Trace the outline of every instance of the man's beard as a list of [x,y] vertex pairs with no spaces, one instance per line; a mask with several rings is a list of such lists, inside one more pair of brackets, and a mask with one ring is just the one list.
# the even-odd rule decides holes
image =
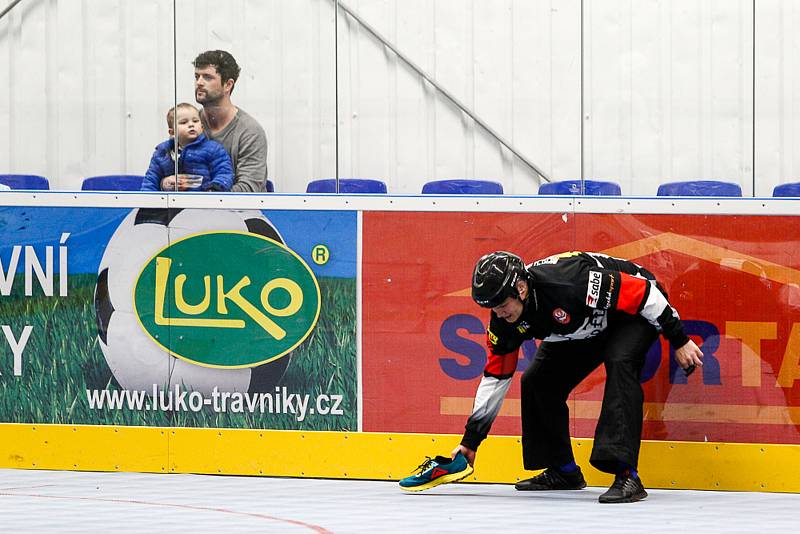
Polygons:
[[203,97],[202,101],[197,92],[195,94],[195,98],[196,102],[204,106],[213,106],[219,103],[222,98],[222,94],[216,95],[211,94],[207,90],[203,93]]

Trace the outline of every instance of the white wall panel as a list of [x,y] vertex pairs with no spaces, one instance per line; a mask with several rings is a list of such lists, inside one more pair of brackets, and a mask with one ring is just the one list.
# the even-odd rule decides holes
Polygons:
[[[51,35],[55,50],[49,50],[45,52],[54,64],[48,64],[48,72],[51,82],[51,104],[54,109],[53,120],[46,127],[57,140],[57,148],[55,152],[47,152],[41,162],[47,164],[46,175],[50,179],[52,188],[79,188],[88,158],[85,150],[88,119],[85,107],[85,70],[88,66],[88,61],[83,53],[85,40],[83,29],[84,21],[81,0],[64,0],[56,4],[55,9],[49,10],[55,14],[55,27]],[[25,172],[35,160],[17,166],[17,172]],[[152,85],[148,83],[142,83],[142,90]]]
[[[346,4],[435,81],[548,174],[553,173],[554,150],[558,152],[560,177],[579,177],[580,115],[579,13],[579,2],[534,2],[518,0],[469,1],[451,0],[402,2],[395,0],[351,0]],[[418,193],[425,181],[447,178],[485,178],[502,182],[508,192],[535,192],[539,181],[537,175],[431,85],[426,83],[348,16],[343,16],[347,33],[340,36],[340,161],[342,176],[383,177],[393,192]],[[382,159],[370,165],[369,156]]]
[[[77,189],[85,176],[110,173],[144,173],[154,146],[166,137],[165,112],[173,103],[175,82],[179,100],[193,102],[193,59],[202,49],[223,48],[233,52],[243,69],[232,100],[260,120],[268,135],[270,176],[279,191],[302,192],[310,179],[335,175],[337,156],[341,176],[383,178],[394,193],[418,193],[425,181],[453,177],[496,179],[510,192],[531,193],[538,187],[538,176],[349,17],[340,11],[338,38],[334,32],[334,0],[174,0],[178,18],[173,52],[173,0],[28,0],[0,21],[0,172],[46,174],[54,188]],[[790,0],[757,0],[730,0],[344,0],[347,5],[553,179],[596,178],[619,181],[625,194],[652,195],[660,182],[687,179],[720,179],[740,182],[745,194],[770,195],[774,184],[799,180],[800,102],[800,36],[800,6]],[[339,44],[338,69],[333,46]]]
[[669,2],[659,0],[586,2],[585,36],[586,86],[584,97],[589,118],[586,122],[586,177],[619,181],[625,194],[650,195],[655,193],[658,183],[673,180],[711,179],[738,182],[746,193],[751,189],[752,163],[752,38],[752,2],[744,0],[677,0]]
[[47,170],[46,159],[41,157],[50,146],[47,124],[46,60],[43,52],[46,48],[47,22],[47,6],[44,2],[20,5],[9,21],[3,21],[7,29],[6,37],[8,41],[8,68],[10,85],[6,100],[8,123],[7,141],[8,167],[12,169],[20,168],[26,161],[34,161],[35,174],[46,174]]
[[776,184],[800,181],[800,73],[800,38],[796,30],[800,21],[800,7],[797,3],[775,0],[765,0],[757,2],[756,49],[756,194],[769,197]]
[[0,172],[43,174],[55,189],[79,189],[83,178],[90,175],[125,172],[144,172],[157,137],[167,136],[161,120],[155,120],[162,115],[155,88],[166,88],[161,94],[172,95],[172,3],[168,0],[145,0],[138,2],[61,0],[22,2],[0,22],[0,55],[9,59],[2,64],[9,89],[0,100]]
[[[512,112],[514,100],[513,83],[514,36],[513,31],[513,0],[488,2],[475,1],[472,17],[473,34],[472,38],[473,78],[470,90],[473,109],[480,110],[479,116],[505,137],[511,138],[513,119]],[[471,174],[478,178],[487,178],[506,183],[508,189],[513,178],[511,154],[502,150],[497,141],[470,125],[473,144],[466,157],[472,162]]]
[[269,143],[268,162],[270,179],[275,183],[276,190],[286,192],[304,191],[309,178],[335,176],[334,4],[328,0],[238,0],[222,3],[203,0],[177,0],[178,20],[178,40],[177,55],[179,100],[193,102],[193,68],[191,63],[200,51],[211,49],[225,49],[233,54],[242,70],[231,100],[257,119],[265,129]]
[[14,82],[12,78],[13,64],[13,53],[14,49],[12,35],[12,26],[16,17],[10,14],[0,21],[0,140],[0,172],[8,172],[12,169],[11,152],[11,133],[12,129],[11,116],[11,111],[13,107],[13,90]]
[[[346,63],[339,65],[340,96],[342,105],[339,110],[340,128],[340,172],[343,177],[365,177],[393,181],[396,158],[396,96],[391,95],[396,89],[397,59],[358,26],[352,19],[343,17],[339,19],[340,28],[346,28],[350,37],[340,41],[340,55],[347,55]],[[396,21],[392,3],[384,0],[374,0],[350,5],[370,21],[379,32],[392,40],[395,36]]]
[[[581,144],[580,77],[580,1],[547,1],[533,2],[518,0],[512,6],[513,59],[512,102],[512,131],[508,138],[548,176],[557,179],[579,179],[581,172],[580,150]],[[514,157],[515,173],[511,190],[521,192],[537,191],[538,183],[527,166]]]
[[[125,152],[124,171],[134,174],[144,174],[155,145],[167,138],[166,112],[172,105],[174,98],[174,69],[172,24],[173,14],[171,2],[161,0],[137,2],[124,2],[123,20],[124,52],[120,59],[123,68],[119,69],[119,75],[123,80],[121,99],[122,106],[121,111],[124,128],[120,130],[119,139],[121,149]],[[121,172],[116,162],[103,157],[97,167],[90,174],[113,174]],[[104,136],[116,137],[116,133],[106,132]]]
[[[473,62],[473,18],[474,0],[446,0],[435,2],[433,18],[434,46],[428,53],[434,53],[434,78],[447,90],[466,105],[474,110],[474,94],[472,90]],[[436,106],[435,111],[436,130],[434,139],[435,165],[426,179],[430,180],[452,178],[474,178],[474,160],[470,149],[474,148],[473,126],[467,117],[438,93],[434,93]]]
[[[395,110],[396,128],[394,151],[397,163],[394,167],[388,162],[388,178],[395,192],[418,193],[421,179],[434,175],[436,147],[434,139],[437,97],[434,90],[415,73],[396,59],[390,57],[396,82],[393,91],[397,102]],[[406,2],[395,2],[396,20],[394,27],[394,36],[397,47],[402,50],[427,72],[434,73],[434,56],[428,52],[434,49],[435,34],[432,22],[434,0],[410,0]]]

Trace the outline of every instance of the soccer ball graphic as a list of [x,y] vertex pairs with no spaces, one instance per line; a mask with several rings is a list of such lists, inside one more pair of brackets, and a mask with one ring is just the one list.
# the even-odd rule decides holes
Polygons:
[[111,238],[100,263],[94,298],[99,344],[115,379],[125,389],[152,392],[154,385],[160,390],[180,385],[188,391],[198,391],[208,396],[216,386],[218,391],[263,392],[272,390],[283,375],[290,360],[290,354],[255,368],[235,369],[223,369],[200,366],[174,357],[162,349],[145,333],[134,311],[133,290],[138,274],[151,257],[171,242],[196,233],[212,231],[245,231],[268,237],[280,243],[284,242],[278,231],[260,211],[141,208],[134,210],[124,219]]

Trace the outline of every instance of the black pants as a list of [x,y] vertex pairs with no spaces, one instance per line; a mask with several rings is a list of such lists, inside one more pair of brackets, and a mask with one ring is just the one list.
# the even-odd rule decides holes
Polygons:
[[573,461],[569,430],[569,412],[567,401],[570,392],[600,364],[604,363],[607,375],[601,411],[597,425],[590,463],[602,472],[616,473],[621,462],[636,467],[638,463],[643,417],[643,393],[639,380],[647,352],[658,336],[656,329],[640,316],[616,316],[611,318],[608,328],[597,337],[587,340],[542,343],[532,363],[523,375],[521,384],[523,461],[525,469],[532,470],[563,465]]

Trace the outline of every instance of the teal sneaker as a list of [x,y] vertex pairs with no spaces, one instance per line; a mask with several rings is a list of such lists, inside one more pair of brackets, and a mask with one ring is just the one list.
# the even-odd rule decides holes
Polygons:
[[417,474],[402,479],[399,483],[401,489],[405,491],[422,491],[442,484],[454,482],[461,480],[473,473],[473,467],[470,466],[463,454],[459,453],[452,459],[447,457],[437,456],[433,459],[429,457],[415,470]]

